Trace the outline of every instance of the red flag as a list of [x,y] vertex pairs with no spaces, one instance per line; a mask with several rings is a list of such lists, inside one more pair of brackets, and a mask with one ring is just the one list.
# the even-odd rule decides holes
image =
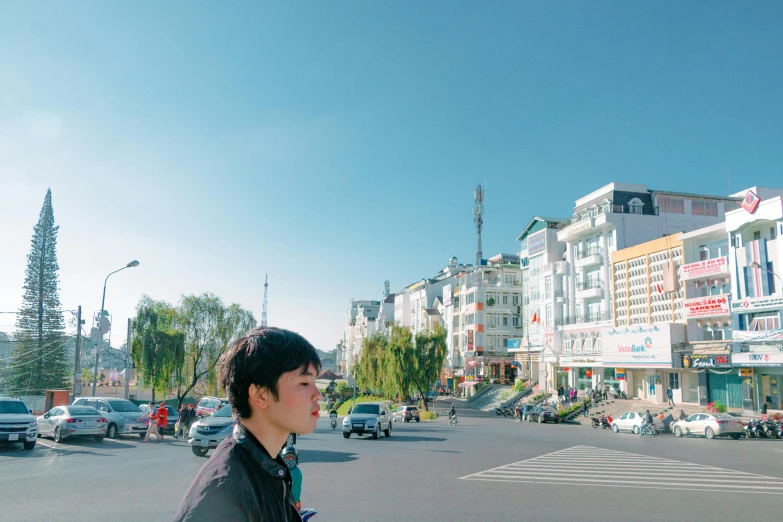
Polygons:
[[656,286],[658,293],[662,294],[663,293],[663,289],[660,283],[659,282]]
[[534,312],[534,314],[531,320],[531,324],[534,323],[536,323],[540,321],[540,319],[537,314],[537,312]]

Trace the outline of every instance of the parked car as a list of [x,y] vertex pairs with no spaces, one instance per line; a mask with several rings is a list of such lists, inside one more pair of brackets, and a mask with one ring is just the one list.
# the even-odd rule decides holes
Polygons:
[[111,439],[117,438],[120,435],[127,435],[138,434],[142,439],[145,435],[149,425],[148,419],[138,420],[142,413],[138,406],[127,400],[119,398],[109,397],[84,397],[75,399],[72,405],[77,406],[81,406],[92,407],[102,412],[104,416],[108,419],[108,423],[106,431],[106,436]]
[[236,419],[232,416],[232,411],[230,405],[226,405],[213,414],[198,420],[191,425],[188,442],[191,446],[193,455],[204,457],[210,449],[214,449],[227,437],[231,434],[236,423]]
[[556,424],[560,422],[560,417],[559,413],[555,408],[542,406],[535,406],[527,414],[528,421],[534,421],[540,423],[549,422],[553,422]]
[[25,450],[31,450],[35,447],[38,434],[38,424],[36,418],[32,415],[24,402],[20,399],[13,397],[0,397],[0,443],[23,443]]
[[[639,433],[645,413],[630,411],[632,412],[625,412],[612,420],[612,428],[615,433],[622,431],[629,431],[635,434]],[[653,424],[658,431],[663,431],[663,422],[653,415]]]
[[393,414],[393,421],[395,422],[399,421],[406,422],[410,422],[414,420],[417,422],[420,422],[420,414],[418,409],[416,406],[404,405],[400,405],[397,409]]
[[718,437],[730,437],[734,439],[740,439],[744,434],[744,427],[743,423],[730,415],[723,413],[698,413],[690,416],[683,420],[679,420],[673,423],[671,428],[676,437],[681,437],[687,435],[705,436],[706,438],[711,439]]
[[[159,430],[162,434],[175,434],[175,427],[179,417],[176,408],[167,404],[166,406],[168,413],[168,423],[166,427]],[[149,404],[144,404],[139,406],[139,408],[144,415],[149,408]]]
[[53,408],[43,415],[38,417],[39,436],[51,436],[56,443],[60,443],[68,438],[92,436],[98,442],[103,442],[109,422],[104,413],[92,407],[73,405],[67,405]]
[[360,434],[372,434],[374,439],[379,439],[382,430],[387,437],[391,436],[392,424],[392,418],[387,404],[379,402],[358,403],[343,420],[343,434],[344,438],[349,438],[352,433]]
[[197,418],[201,418],[207,416],[212,415],[228,403],[228,399],[224,398],[223,399],[214,397],[204,397],[197,403],[196,410]]

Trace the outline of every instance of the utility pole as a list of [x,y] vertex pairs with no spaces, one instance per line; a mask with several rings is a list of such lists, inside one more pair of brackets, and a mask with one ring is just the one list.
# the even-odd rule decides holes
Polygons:
[[72,393],[73,395],[73,399],[81,395],[82,388],[81,379],[80,355],[81,347],[81,331],[82,321],[81,316],[82,312],[82,308],[79,304],[77,311],[77,330],[74,361],[74,376]]
[[129,381],[130,369],[129,360],[130,356],[131,336],[131,318],[128,318],[126,345],[125,365],[124,394],[124,398],[127,400],[129,397]]

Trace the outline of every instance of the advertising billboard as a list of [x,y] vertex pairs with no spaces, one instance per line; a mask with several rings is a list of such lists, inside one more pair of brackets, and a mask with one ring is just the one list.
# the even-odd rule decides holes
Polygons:
[[663,323],[655,323],[647,325],[637,325],[630,327],[609,328],[602,330],[603,362],[604,367],[613,367],[672,368],[672,345],[684,343],[685,337],[685,328],[683,324]]

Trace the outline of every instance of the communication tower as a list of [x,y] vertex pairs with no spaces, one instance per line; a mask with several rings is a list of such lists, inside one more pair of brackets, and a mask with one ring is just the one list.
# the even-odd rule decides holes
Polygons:
[[267,326],[267,318],[268,296],[268,274],[265,274],[264,294],[263,301],[261,323],[262,328]]
[[483,207],[484,193],[482,185],[478,185],[474,192],[474,200],[475,204],[474,209],[474,222],[476,226],[477,239],[476,260],[475,266],[479,267],[483,257],[481,236],[483,225]]

